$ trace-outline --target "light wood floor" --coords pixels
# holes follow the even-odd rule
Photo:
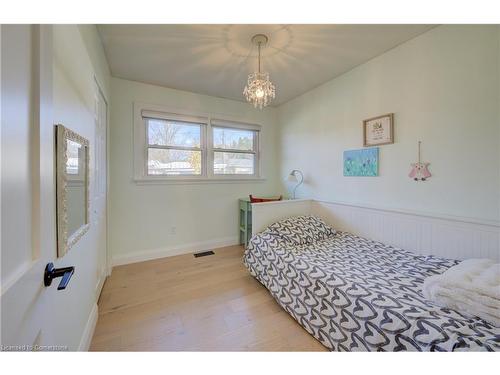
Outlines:
[[[95,351],[292,351],[323,351],[327,349],[311,336],[277,304],[266,289],[250,275],[242,263],[243,248],[238,246],[215,249],[215,255],[197,258],[190,254],[116,267],[106,282],[99,301],[99,317],[90,350]]]

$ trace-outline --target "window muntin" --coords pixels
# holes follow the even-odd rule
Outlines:
[[[183,175],[184,176],[201,176],[203,171],[202,148],[203,133],[202,128],[204,124],[173,120],[145,118],[146,128],[147,148],[146,175],[156,176],[160,175],[167,176]]]

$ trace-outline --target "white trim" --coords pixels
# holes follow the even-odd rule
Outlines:
[[[133,109],[133,181],[139,183],[154,181],[154,183],[178,183],[185,184],[201,182],[240,181],[258,181],[263,180],[262,155],[261,142],[262,130],[261,126],[241,118],[236,119],[232,116],[228,115],[195,111],[139,102],[133,102]],[[205,125],[202,129],[201,145],[202,159],[202,175],[174,175],[156,176],[147,174],[147,144],[144,114],[157,117],[176,119],[183,121],[193,122]],[[213,173],[213,159],[212,118],[214,122],[214,126],[229,127],[254,131],[254,175],[226,175]]]
[[[260,131],[262,127],[261,126],[256,124],[246,123],[239,121],[230,121],[226,119],[219,119],[212,117],[210,120],[212,126],[222,128],[234,128],[244,130],[256,131]]]
[[[211,178],[211,179],[199,177],[196,176],[191,178],[180,178],[170,179],[162,177],[155,177],[151,176],[147,178],[134,178],[133,181],[138,185],[157,185],[170,184],[175,185],[198,184],[215,184],[236,183],[234,184],[243,183],[259,183],[264,182],[268,179],[264,178],[256,178],[250,175],[248,178],[242,177],[245,175],[225,175],[227,176],[220,175],[223,177],[217,178]]]
[[[113,267],[116,266],[140,262],[156,259],[173,256],[198,252],[226,246],[231,246],[239,244],[239,239],[237,235],[233,237],[229,237],[204,241],[188,244],[140,251],[129,254],[115,255],[113,258]]]
[[[500,232],[498,226],[490,223],[481,224],[466,218],[460,218],[432,217],[426,214],[404,212],[362,207],[353,205],[314,201],[312,207],[312,213],[319,216],[336,229],[348,232],[423,255],[432,255],[452,259],[485,258],[500,260]]]
[[[196,116],[191,116],[183,114],[172,113],[163,111],[152,111],[141,107],[141,118],[155,119],[175,121],[199,125],[204,125],[208,124],[208,117]]]
[[[312,199],[302,198],[300,199],[286,199],[277,201],[273,201],[256,203],[252,203],[252,207],[263,206],[274,206],[287,205],[294,204],[302,202],[310,202],[315,201]]]
[[[416,216],[431,218],[436,219],[447,220],[461,222],[469,224],[476,224],[496,227],[500,227],[500,221],[489,220],[481,219],[470,217],[464,217],[449,215],[441,214],[437,214],[426,212],[413,210],[383,207],[374,205],[364,204],[360,204],[338,201],[315,200],[313,201],[328,204],[334,204],[353,207],[393,213]]]
[[[144,133],[144,159],[141,164],[143,166],[142,175],[144,180],[153,179],[176,180],[178,179],[187,180],[193,179],[206,178],[207,163],[205,158],[206,152],[206,141],[208,121],[204,122],[190,122],[191,125],[196,125],[199,127],[200,135],[200,147],[171,146],[150,144],[149,141],[149,121],[154,119],[150,117],[144,117],[144,110],[142,110],[141,122],[142,130]],[[201,169],[200,174],[162,175],[149,174],[148,155],[150,149],[156,149],[196,151],[201,153]],[[171,115],[164,112],[164,118],[174,120]],[[176,121],[189,122],[183,118],[182,120],[175,120]]]
[[[95,295],[96,301],[99,300],[100,295],[102,291],[105,281],[107,277],[107,264],[106,266],[103,270],[103,271],[99,277],[95,288]]]
[[[483,220],[452,216],[438,215],[401,210],[379,208],[341,202],[332,202],[317,200],[306,200],[302,199],[252,204],[252,233],[256,233],[264,229],[273,222],[292,216],[311,214],[319,216],[337,230],[345,231],[390,245],[396,246],[423,255],[433,255],[453,259],[484,258],[500,260],[500,236],[499,223],[495,221]]]
[[[230,121],[216,120],[210,119],[210,124],[209,133],[210,135],[208,151],[209,157],[209,162],[211,167],[214,165],[214,156],[216,152],[250,154],[254,155],[253,164],[254,172],[252,175],[248,175],[249,178],[259,178],[261,175],[262,158],[261,157],[261,127],[258,125],[251,125]],[[253,146],[252,150],[243,150],[227,148],[218,148],[213,146],[213,128],[234,129],[246,130],[253,133]],[[238,174],[239,175],[231,174],[218,174],[214,173],[214,168],[210,168],[208,169],[210,179],[218,179],[239,178],[246,175]]]
[[[2,280],[1,285],[1,296],[7,293],[8,290],[14,285],[35,266],[39,263],[39,259],[32,261],[26,261],[16,268],[16,270],[9,275],[6,280]]]
[[[109,237],[110,219],[109,211],[110,205],[110,196],[109,192],[110,182],[110,144],[110,113],[109,102],[96,75],[94,73],[94,77],[98,90],[98,95],[100,94],[105,102],[106,108],[106,126],[105,130],[106,136],[106,186],[105,199],[106,209],[105,216],[106,228],[105,237],[106,250],[105,259],[106,257],[105,273],[99,293],[101,292],[106,276],[110,276],[112,271],[111,256],[111,250]]]
[[[189,109],[172,106],[161,104],[149,103],[141,101],[134,101],[134,108],[142,108],[153,111],[165,112],[175,114],[194,117],[214,118],[219,119],[223,119],[226,121],[235,122],[245,124],[253,125],[257,125],[252,119],[238,115],[238,116],[231,115],[224,113],[210,112],[194,109]]]
[[[78,351],[88,351],[90,347],[92,339],[94,333],[98,318],[98,306],[95,302],[90,313],[86,324],[78,347]]]

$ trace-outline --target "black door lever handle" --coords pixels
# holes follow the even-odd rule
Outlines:
[[[62,277],[62,279],[58,286],[57,290],[61,290],[65,289],[74,273],[75,268],[73,267],[55,268],[52,262],[51,262],[46,265],[44,276],[44,285],[47,287],[51,285],[53,279],[60,277]]]

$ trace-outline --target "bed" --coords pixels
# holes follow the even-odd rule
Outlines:
[[[319,219],[309,216],[301,216],[278,222],[259,233],[253,235],[245,251],[244,262],[250,273],[267,288],[278,303],[306,330],[328,348],[335,351],[498,351],[500,347],[500,329],[478,318],[438,306],[423,297],[421,287],[426,277],[444,272],[459,261],[429,256],[423,256],[356,236],[346,232],[335,231]]]

